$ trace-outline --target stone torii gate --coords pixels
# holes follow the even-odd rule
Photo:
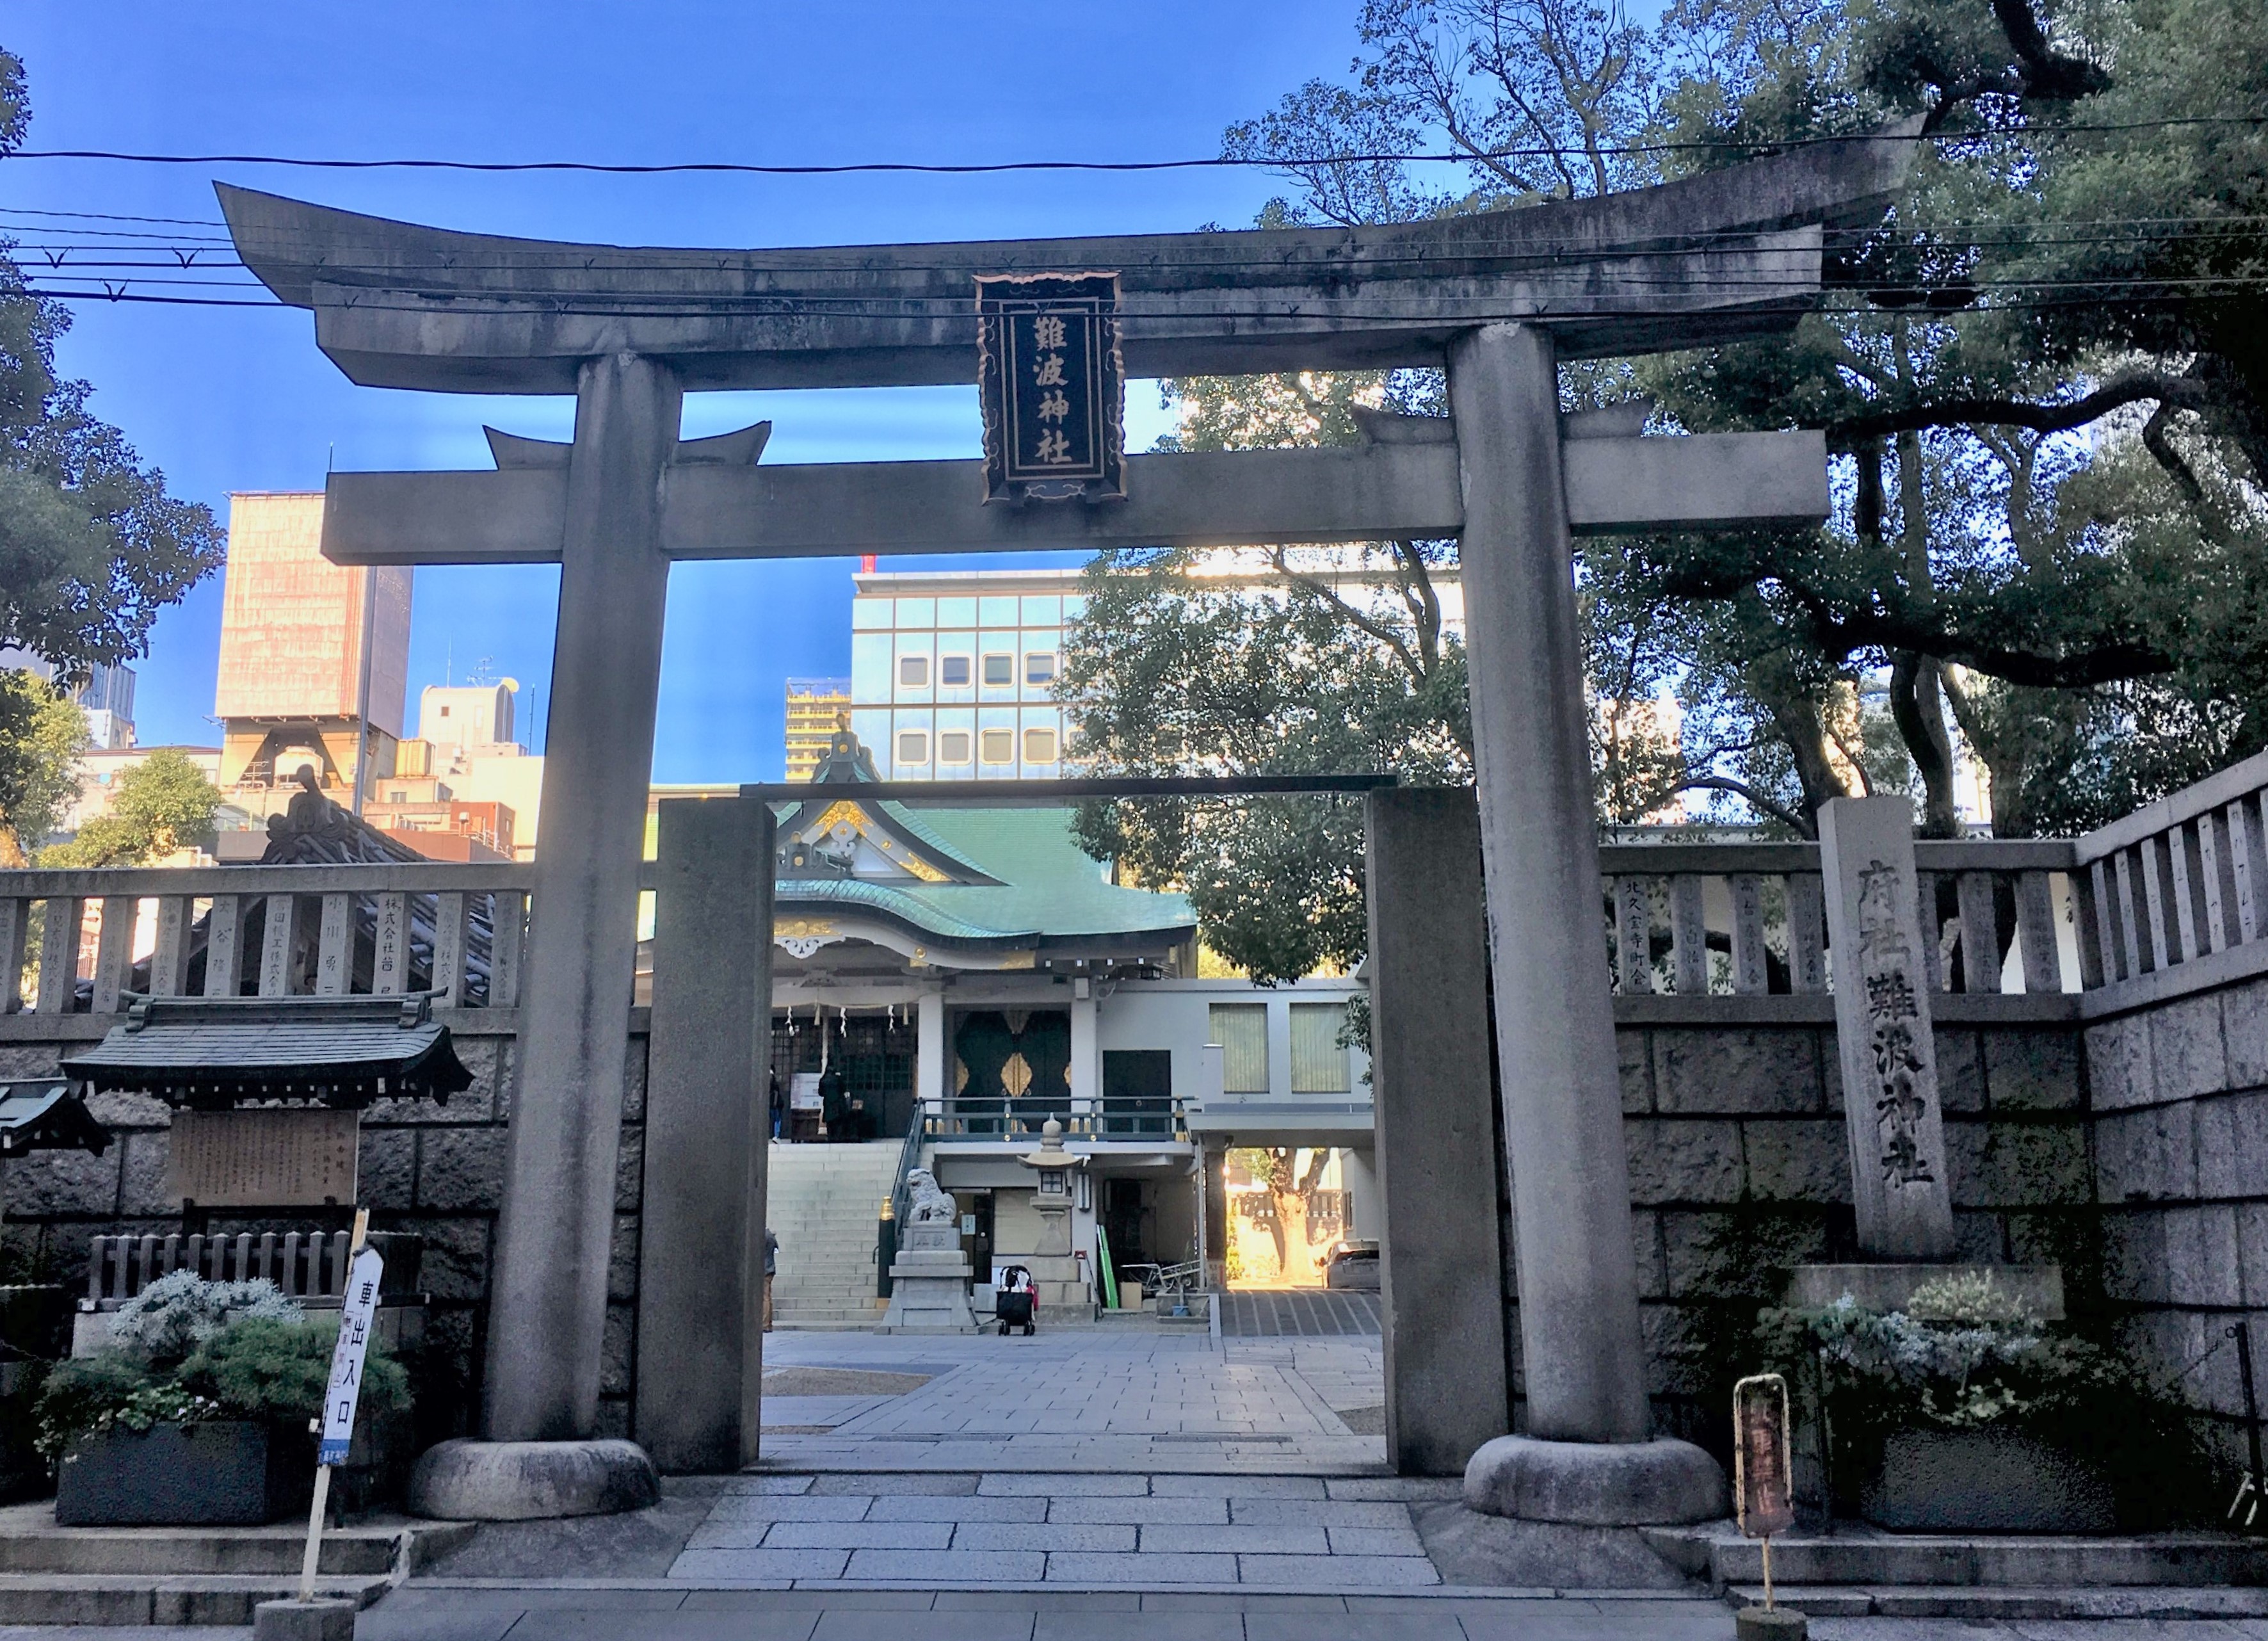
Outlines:
[[[1814,432],[1646,439],[1609,416],[1561,418],[1557,361],[1663,351],[1783,331],[1817,297],[1825,225],[1875,220],[1905,173],[1911,132],[1832,143],[1644,191],[1408,225],[740,252],[625,248],[487,237],[391,222],[224,186],[218,194],[241,259],[284,302],[313,310],[318,345],[362,386],[577,395],[571,446],[492,436],[496,472],[332,474],[323,551],[342,565],[556,562],[563,565],[539,858],[490,1334],[486,1434],[497,1441],[580,1443],[594,1430],[643,832],[669,563],[691,558],[1460,537],[1506,1148],[1517,1164],[1516,1231],[1531,1465],[1543,1487],[1607,1485],[1624,1520],[1678,1515],[1697,1451],[1649,1437],[1572,580],[1575,534],[1822,519],[1828,507],[1823,440]],[[685,391],[973,382],[977,373],[975,275],[1117,270],[1124,366],[1135,377],[1447,365],[1451,418],[1374,418],[1364,447],[1130,457],[1123,502],[987,505],[981,462],[759,466],[763,430],[680,443]],[[666,1192],[678,1171],[727,1185],[697,1213],[648,1219],[643,1271],[684,1291],[643,1293],[641,1307],[691,1327],[679,1381],[640,1395],[641,1435],[666,1469],[733,1468],[755,1456],[760,1343],[718,1246],[744,1246],[762,1202],[762,1149],[731,1086],[710,1089],[676,1155],[648,1155],[645,1177]]]

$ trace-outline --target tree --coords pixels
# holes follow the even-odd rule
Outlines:
[[[1094,772],[1290,773],[1391,770],[1418,784],[1469,780],[1470,739],[1462,645],[1447,619],[1439,575],[1452,558],[1448,543],[1407,541],[1222,555],[1180,551],[1115,552],[1100,557],[1087,572],[1087,606],[1066,645],[1063,685],[1078,758]],[[1358,962],[1366,947],[1359,802],[1337,796],[1083,805],[1075,825],[1083,846],[1144,882],[1184,887],[1211,950],[1263,984]],[[1168,384],[1186,407],[1182,426],[1164,447],[1190,450],[1356,440],[1358,410],[1410,402],[1380,375],[1342,374]]]
[[[1928,832],[1951,832],[1956,735],[1987,764],[2001,833],[2094,821],[2268,741],[2268,623],[2260,606],[2268,536],[2262,503],[2262,270],[2268,268],[2268,11],[2245,0],[2111,0],[2043,24],[2021,0],[1681,0],[1653,32],[1590,0],[1368,0],[1350,85],[1313,82],[1226,137],[1226,152],[1277,161],[1296,191],[1269,204],[1263,220],[1353,222],[1596,194],[1922,113],[1930,127],[1908,195],[1886,225],[1837,233],[1827,306],[1784,338],[1562,375],[1573,404],[1649,391],[1668,429],[1824,426],[1836,455],[1839,515],[1829,529],[1584,543],[1582,568],[1605,809],[1631,816],[1680,791],[1804,833],[1828,797],[1911,784]],[[1293,397],[1281,378],[1187,385],[1196,424],[1241,428],[1249,405]],[[1441,141],[1467,157],[1462,192],[1376,155]],[[1675,736],[1624,705],[1674,691],[1683,710]]]
[[[91,386],[57,373],[54,348],[70,322],[62,303],[31,292],[5,239],[0,240],[0,645],[20,646],[50,662],[66,680],[82,677],[92,663],[118,663],[142,654],[155,617],[222,563],[223,535],[209,507],[170,496],[161,472],[144,465],[120,432],[89,413]],[[0,51],[0,159],[21,144],[31,118],[22,64]]]
[[[92,868],[146,865],[160,861],[183,848],[210,843],[223,795],[188,756],[173,749],[158,749],[122,772],[108,814],[88,821],[70,840],[49,846],[40,856],[43,867]]]
[[[59,824],[64,810],[78,797],[81,788],[77,762],[91,743],[85,712],[53,687],[25,669],[0,669],[0,865],[19,869]]]

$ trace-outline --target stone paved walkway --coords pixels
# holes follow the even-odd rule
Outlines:
[[[974,1592],[799,1593],[543,1588],[423,1589],[412,1585],[360,1617],[357,1641],[1733,1641],[1731,1612],[1712,1603],[1673,1600],[1155,1595],[1121,1593],[1024,1595]],[[2268,1621],[2116,1622],[2008,1621],[1973,1625],[1929,1620],[1813,1620],[1814,1641],[2268,1641]],[[0,1641],[251,1641],[245,1629],[100,1629],[0,1627]]]
[[[799,1368],[929,1374],[928,1382],[903,1394],[878,1399],[783,1398],[767,1404],[764,1467],[790,1470],[836,1469],[1154,1473],[1229,1471],[1280,1475],[1344,1475],[1383,1468],[1383,1438],[1354,1430],[1339,1413],[1373,1409],[1383,1401],[1381,1344],[1374,1335],[1211,1339],[1198,1332],[1125,1331],[1108,1326],[1044,1329],[1035,1336],[885,1336],[850,1333],[773,1334],[766,1342],[766,1371]]]
[[[1442,1582],[1413,1526],[1407,1499],[1440,1489],[1390,1479],[1221,1475],[929,1473],[754,1476],[731,1480],[669,1569],[668,1578],[711,1584],[739,1582],[1061,1586],[1075,1588],[1260,1588],[1339,1592],[1432,1586]]]

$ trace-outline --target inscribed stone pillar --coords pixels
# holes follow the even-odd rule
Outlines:
[[[1376,1179],[1380,1195],[1387,1446],[1389,1460],[1402,1475],[1459,1475],[1479,1445],[1511,1429],[1498,1214],[1493,1095],[1489,1063],[1487,972],[1478,818],[1473,794],[1462,788],[1393,788],[1368,795],[1366,827]]]
[[[1500,322],[1464,334],[1451,349],[1448,364],[1465,512],[1461,555],[1474,741],[1506,1149],[1513,1183],[1527,1423],[1533,1437],[1562,1441],[1622,1444],[1646,1439],[1649,1423],[1594,808],[1570,531],[1563,488],[1554,345],[1543,330]]]
[[[1101,1090],[1098,1007],[1088,982],[1080,981],[1074,986],[1087,986],[1090,994],[1083,998],[1075,995],[1070,1006],[1070,1047],[1068,1090],[1073,1116],[1099,1114]]]
[[[1922,953],[1910,807],[1902,796],[1831,800],[1818,812],[1839,1050],[1859,1241],[1863,1253],[1876,1259],[1926,1260],[1950,1258],[1955,1250],[1926,970]]]
[[[768,1127],[773,823],[768,805],[741,799],[675,800],[659,805],[652,1022],[644,1129],[644,1193],[640,1225],[636,1435],[664,1473],[733,1472],[758,1458],[762,1358],[761,1305]]]
[[[497,1440],[585,1439],[595,1428],[637,928],[637,883],[651,768],[667,576],[660,540],[660,478],[677,441],[681,391],[672,372],[649,359],[624,353],[587,361],[580,370],[571,460],[542,795],[543,835],[537,861],[489,1335],[488,1427]]]

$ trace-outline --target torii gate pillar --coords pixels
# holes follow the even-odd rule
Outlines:
[[[661,477],[676,447],[682,394],[674,373],[648,358],[620,353],[589,360],[579,370],[574,441],[569,461],[550,723],[541,791],[544,827],[534,897],[492,1302],[487,1379],[488,1433],[498,1441],[582,1440],[595,1432],[626,1054],[623,1024],[633,1000],[639,874],[653,743],[668,570],[661,543]]]
[[[1500,322],[1466,334],[1452,346],[1448,364],[1466,521],[1460,554],[1506,1145],[1513,1208],[1517,1296],[1528,1435],[1497,1438],[1475,1454],[1467,1469],[1467,1502],[1498,1514],[1603,1524],[1705,1519],[1723,1512],[1723,1474],[1703,1451],[1680,1440],[1652,1441],[1642,1345],[1597,846],[1553,341],[1538,327]]]

